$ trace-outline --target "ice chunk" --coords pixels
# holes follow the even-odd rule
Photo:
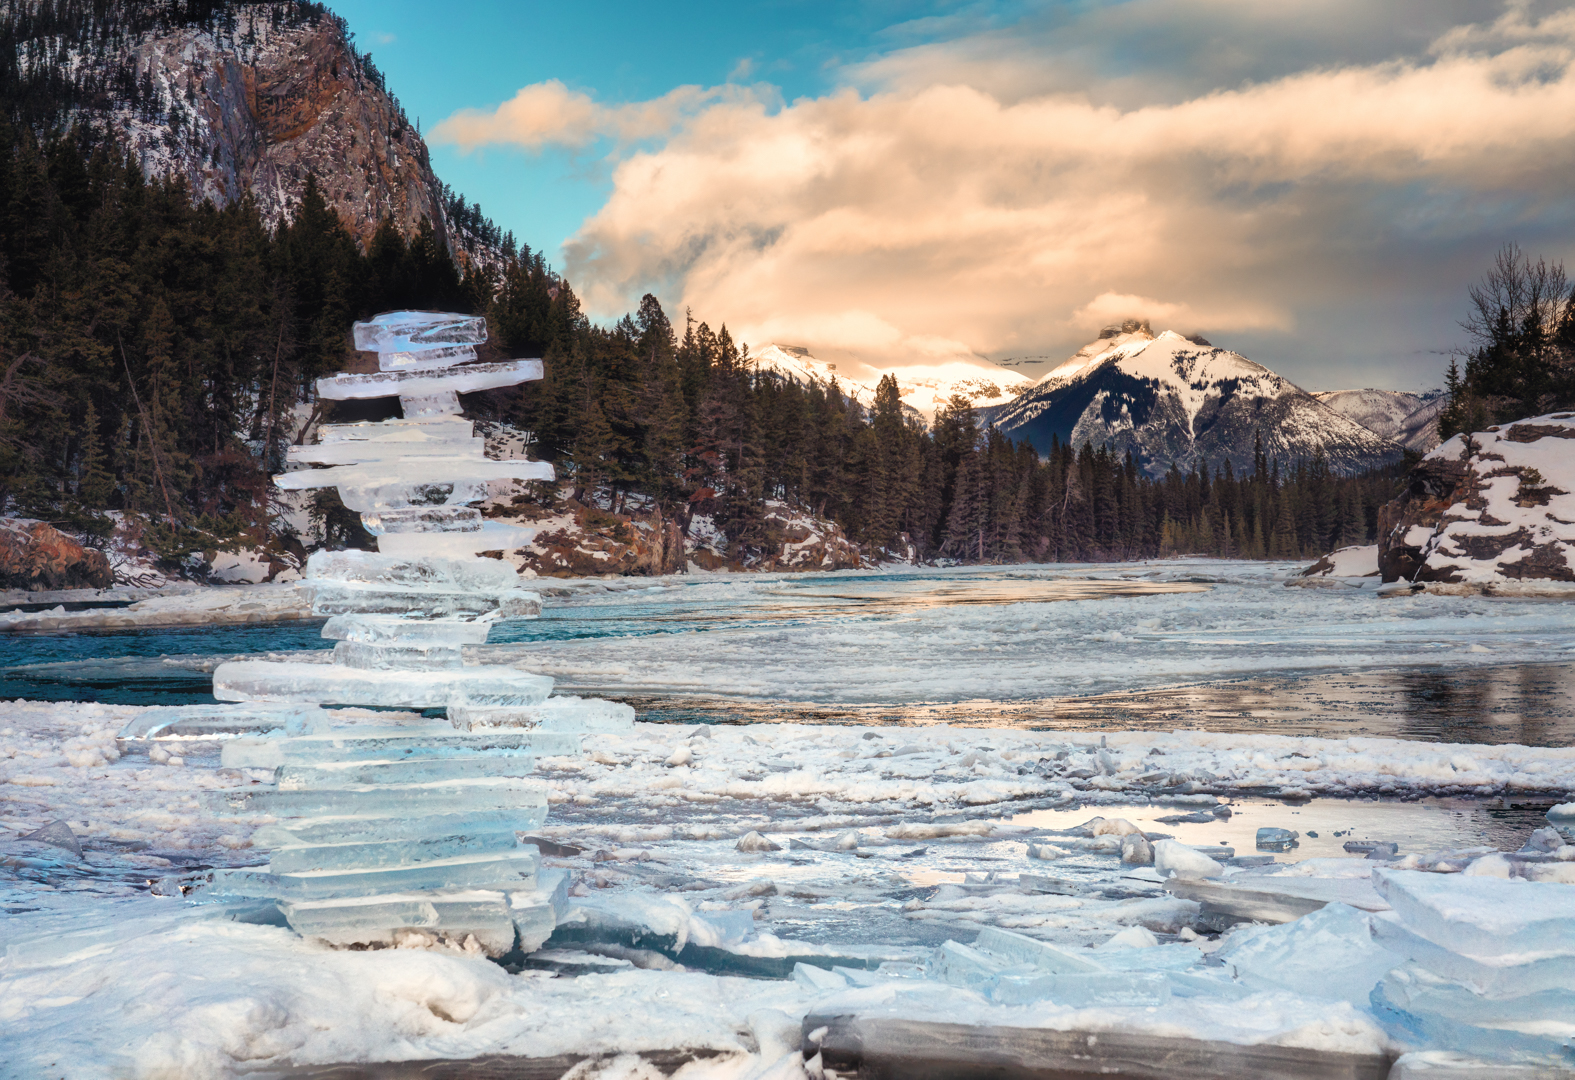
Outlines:
[[[444,836],[384,841],[325,844],[299,844],[287,830],[266,826],[253,831],[253,847],[270,848],[269,873],[278,874],[323,870],[365,869],[400,866],[459,856],[508,852],[519,849],[517,834],[511,829],[496,831],[460,832]],[[273,847],[266,842],[272,839],[286,839],[292,842]]]
[[[385,646],[341,641],[333,649],[333,663],[344,666],[372,670],[406,669],[413,670],[437,670],[459,668],[464,664],[460,647],[447,645]]]
[[[507,591],[519,585],[519,574],[512,565],[493,559],[474,559],[460,560],[426,559],[416,560],[360,550],[322,551],[315,552],[306,562],[303,577],[314,583],[321,581],[389,587],[420,587],[460,591],[493,592]]]
[[[517,935],[505,892],[493,890],[458,891],[327,900],[283,902],[279,905],[291,927],[304,936],[318,938],[337,945],[393,944],[399,931],[413,929],[442,934],[457,943],[472,935],[489,955],[502,955],[512,949]]]
[[[1500,956],[1477,956],[1455,951],[1421,936],[1390,913],[1373,918],[1374,940],[1389,952],[1418,964],[1446,979],[1465,983],[1483,994],[1497,997],[1575,986],[1575,954],[1508,954]]]
[[[782,847],[756,831],[750,831],[740,838],[735,846],[737,851],[749,853],[780,851]]]
[[[631,732],[636,710],[625,704],[595,699],[584,699],[574,696],[558,696],[532,706],[499,708],[459,703],[448,705],[448,717],[457,729],[471,731],[514,728],[549,731],[619,734]]]
[[[528,953],[539,949],[552,934],[558,922],[568,912],[568,871],[560,868],[539,870],[534,889],[512,891],[507,894],[509,911],[516,928],[519,948]]]
[[[411,619],[477,618],[495,613],[507,618],[533,618],[540,613],[540,594],[516,589],[482,592],[410,586],[376,586],[320,580],[307,583],[314,614],[330,616],[357,613],[402,615]]]
[[[505,387],[543,378],[541,360],[521,359],[494,363],[474,363],[440,371],[416,370],[383,371],[363,374],[342,373],[316,379],[317,396],[325,400],[371,399],[395,396],[403,398],[445,394],[462,394]]]
[[[366,512],[361,515],[362,524],[373,536],[381,536],[387,533],[415,533],[479,531],[484,522],[478,509],[466,506],[420,506],[403,509],[392,509]]]
[[[281,846],[287,835],[292,843],[318,844],[391,842],[497,832],[502,830],[525,831],[540,826],[546,817],[546,805],[524,807],[512,805],[483,809],[467,809],[440,813],[424,810],[418,815],[393,813],[375,814],[345,814],[292,818],[278,824],[265,826],[267,842],[257,842],[264,847]]]
[[[348,441],[355,442],[368,441],[388,443],[398,443],[405,440],[424,441],[443,440],[466,443],[474,436],[474,422],[459,416],[441,416],[415,419],[408,418],[321,425],[317,431],[318,445]],[[302,446],[289,449],[308,449]]]
[[[430,369],[443,368],[471,362],[477,358],[474,346],[459,345],[402,352],[378,352],[379,370],[390,371],[413,369]]]
[[[1099,946],[1099,950],[1112,949],[1144,949],[1158,947],[1158,940],[1153,933],[1144,927],[1134,925],[1121,930]]]
[[[382,553],[408,558],[425,557],[452,558],[481,552],[518,550],[530,544],[538,530],[489,520],[480,530],[463,532],[386,534],[378,538],[379,549]]]
[[[1575,1002],[1568,990],[1550,991],[1497,1001],[1473,995],[1416,965],[1405,964],[1389,972],[1371,994],[1373,1012],[1405,1029],[1409,1041],[1437,1048],[1459,1050],[1485,1056],[1537,1056],[1555,1059],[1566,1058],[1571,1039],[1575,1039]],[[1521,1013],[1518,1006],[1525,997],[1533,1000],[1538,1011],[1553,1005],[1553,1015],[1544,1017],[1535,1012]]]
[[[472,346],[486,342],[488,335],[485,317],[455,313],[411,310],[400,310],[382,313],[368,320],[353,323],[354,346],[359,350],[383,353],[396,352],[416,352],[458,345]]]
[[[321,899],[440,889],[493,887],[518,888],[523,884],[532,885],[540,860],[533,848],[512,851],[470,854],[405,865],[364,868],[339,868],[274,874],[279,883],[279,898]]]
[[[978,989],[986,991],[993,986],[1002,972],[1011,966],[966,945],[948,939],[935,949],[926,962],[925,973],[928,978],[953,985]]]
[[[455,814],[493,810],[520,811],[520,828],[526,828],[527,810],[546,808],[546,786],[540,782],[507,777],[490,777],[464,780],[403,784],[352,785],[341,788],[309,788],[300,790],[234,789],[215,793],[210,797],[221,814],[267,813],[278,817],[313,817],[336,816],[377,817]]]
[[[1299,833],[1288,829],[1273,827],[1265,827],[1257,829],[1256,836],[1256,848],[1261,851],[1287,851],[1297,844]]]
[[[480,644],[486,641],[491,621],[485,618],[457,619],[410,620],[399,616],[373,615],[356,613],[335,616],[326,620],[320,635],[327,639],[371,645],[396,645],[400,647],[458,647],[468,644]]]
[[[404,417],[412,419],[435,418],[457,416],[462,413],[462,406],[456,392],[451,389],[434,393],[413,395],[403,394],[398,397]]]
[[[985,927],[974,941],[974,948],[997,958],[1004,964],[1028,964],[1042,971],[1061,973],[1096,972],[1104,970],[1104,965],[1094,956],[1076,952],[1014,932],[993,927]]]
[[[795,964],[792,976],[794,982],[812,991],[821,992],[846,989],[849,981],[842,975],[818,966],[800,962]]]
[[[361,727],[335,730],[319,735],[282,740],[238,739],[226,743],[221,750],[221,765],[230,768],[276,768],[287,763],[314,764],[329,762],[413,760],[436,760],[484,755],[523,755],[560,756],[578,751],[580,740],[578,735],[506,729],[483,729],[473,732],[459,732],[446,725],[421,725],[398,728]]]
[[[335,465],[278,474],[272,479],[281,490],[305,490],[329,487],[339,487],[346,506],[357,511],[401,506],[397,502],[385,500],[371,506],[353,506],[345,493],[352,491],[368,491],[386,485],[392,476],[411,490],[402,505],[413,506],[472,501],[452,498],[455,481],[463,481],[466,488],[476,483],[509,479],[550,481],[555,477],[551,463],[520,459],[508,460],[478,459],[447,455],[405,456],[361,464]],[[432,490],[446,486],[450,489],[441,493]]]
[[[1177,841],[1169,840],[1154,841],[1155,868],[1159,873],[1167,877],[1194,879],[1220,877],[1224,868],[1214,860]]]
[[[1122,863],[1129,865],[1145,866],[1154,864],[1154,849],[1152,843],[1140,834],[1122,836],[1121,859]]]
[[[1373,942],[1371,914],[1335,902],[1306,916],[1279,926],[1242,929],[1233,933],[1213,956],[1234,970],[1237,977],[1255,987],[1282,987],[1307,997],[1348,1001],[1358,1008],[1366,1008],[1371,991],[1386,972],[1404,959]]]
[[[1374,884],[1402,920],[1421,936],[1459,952],[1485,957],[1519,953],[1575,953],[1575,898],[1566,884],[1521,881],[1489,876],[1470,877],[1413,871],[1374,869]]]
[[[306,446],[287,447],[287,460],[301,464],[334,466],[381,462],[396,462],[411,458],[430,457],[454,458],[479,461],[485,460],[485,439],[468,437],[462,440],[443,438],[419,438],[413,436],[397,440],[340,441]]]
[[[1170,979],[1164,973],[1146,972],[1101,972],[1074,974],[1003,974],[990,989],[991,999],[1002,1005],[1022,1005],[1041,1001],[1074,1008],[1109,1006],[1151,1006],[1164,1004],[1171,997]]]
[[[315,704],[291,704],[277,705],[259,704],[244,706],[231,705],[159,706],[142,710],[126,724],[118,734],[119,739],[202,738],[226,735],[255,735],[274,732],[286,735],[297,735],[323,730],[327,724],[327,714]]]
[[[716,948],[725,948],[743,943],[755,933],[754,914],[750,908],[741,910],[696,912],[691,914],[688,932],[688,941],[695,945]]]
[[[441,781],[486,777],[527,777],[534,771],[534,757],[528,754],[474,755],[462,756],[449,755],[400,760],[356,760],[314,763],[291,763],[278,766],[276,781],[279,790],[283,791],[351,785],[429,783]]]
[[[409,483],[402,480],[391,480],[383,473],[369,478],[364,483],[350,486],[334,483],[325,486],[338,486],[341,500],[347,508],[362,513],[395,509],[453,506],[482,501],[487,497],[487,481],[483,479],[468,479],[434,482]]]
[[[373,671],[336,665],[298,662],[232,661],[220,665],[214,672],[214,697],[227,701],[315,702],[348,705],[442,707],[457,702],[502,706],[536,705],[548,699],[553,679],[499,666],[427,672]]]
[[[17,840],[37,842],[72,852],[78,859],[83,859],[83,851],[77,838],[64,819],[56,819],[37,829],[18,836]]]

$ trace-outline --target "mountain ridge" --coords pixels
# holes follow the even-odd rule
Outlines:
[[[1131,320],[1106,331],[1012,400],[980,411],[985,423],[1047,454],[1053,442],[1107,445],[1120,454],[1130,451],[1148,475],[1160,476],[1174,465],[1184,470],[1203,464],[1218,470],[1228,462],[1236,472],[1253,469],[1258,439],[1267,458],[1285,463],[1314,459],[1321,451],[1333,471],[1344,474],[1361,472],[1400,459],[1402,447],[1334,410],[1268,368],[1230,350],[1168,330],[1155,335],[1146,323]]]

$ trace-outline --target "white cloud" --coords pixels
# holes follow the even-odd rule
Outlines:
[[[660,141],[618,154],[610,198],[565,247],[567,272],[594,313],[613,315],[650,290],[751,342],[786,341],[884,367],[925,358],[1072,351],[1098,324],[1134,315],[1187,331],[1261,338],[1325,321],[1347,336],[1405,306],[1437,313],[1439,281],[1463,293],[1462,256],[1540,228],[1567,243],[1572,235],[1568,177],[1575,166],[1575,13],[1565,7],[1538,18],[1519,2],[1472,26],[1440,25],[1436,11],[1480,10],[1480,0],[1444,0],[1417,9],[1430,36],[1378,35],[1388,52],[1356,62],[1322,62],[1345,48],[1324,17],[1347,9],[1362,27],[1375,19],[1352,0],[1300,0],[1272,18],[1244,0],[1133,0],[1118,11],[1153,38],[1173,34],[1183,58],[1168,69],[1108,78],[1085,25],[1072,38],[1069,69],[1088,73],[1086,93],[1027,74],[1045,35],[994,32],[904,52],[859,70],[861,86],[783,105],[757,89],[684,87],[651,102],[606,107],[557,83],[536,84],[490,113],[462,113],[443,123],[443,136],[466,147],[492,141],[583,146],[598,138]],[[1278,41],[1288,57],[1284,73],[1242,82],[1255,41]],[[1198,56],[1220,57],[1218,78],[1200,76]],[[1311,42],[1299,55],[1286,43],[1300,34]],[[1247,28],[1227,41],[1232,19]]]

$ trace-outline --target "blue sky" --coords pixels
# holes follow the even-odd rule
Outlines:
[[[805,344],[825,359],[889,368],[1071,354],[1108,322],[1134,317],[1235,348],[1312,390],[1359,386],[1419,389],[1439,383],[1449,350],[1461,348],[1467,288],[1508,240],[1535,254],[1575,263],[1575,0],[1022,0],[1014,3],[456,4],[333,2],[427,137],[436,173],[568,275],[593,318],[614,319],[647,292],[752,341]]]
[[[818,94],[839,83],[849,65],[890,48],[1008,19],[1006,5],[980,5],[947,12],[952,5],[897,3],[860,4],[802,0],[742,3],[694,2],[679,6],[623,2],[591,4],[468,2],[438,6],[406,0],[336,0],[331,8],[347,20],[360,50],[371,51],[390,88],[424,129],[460,109],[492,106],[511,97],[522,86],[554,78],[606,101],[632,101],[658,97],[677,85],[769,81],[788,99]],[[611,186],[608,168],[595,151],[525,150],[495,145],[467,153],[451,145],[433,144],[432,161],[437,174],[519,239],[561,263],[560,246],[605,200]]]

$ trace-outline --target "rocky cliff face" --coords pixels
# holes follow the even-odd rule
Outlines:
[[[135,94],[101,93],[78,105],[77,118],[108,127],[121,137],[149,176],[182,176],[197,199],[207,198],[222,206],[250,192],[270,227],[288,219],[311,173],[346,225],[365,243],[387,216],[408,236],[427,218],[450,248],[464,249],[463,237],[451,237],[440,186],[430,167],[427,148],[371,66],[354,52],[342,21],[292,2],[225,5],[206,21],[123,33],[124,27],[144,24],[147,16],[122,0],[83,17],[100,23],[68,39],[61,35],[29,43],[19,59],[22,66],[55,65],[94,85],[135,88]],[[9,11],[38,4],[5,4]]]
[[[1384,582],[1405,580],[1489,587],[1503,583],[1537,581],[1575,582],[1575,413],[1554,413],[1451,438],[1425,457],[1411,476],[1407,492],[1380,510],[1378,563]]]

